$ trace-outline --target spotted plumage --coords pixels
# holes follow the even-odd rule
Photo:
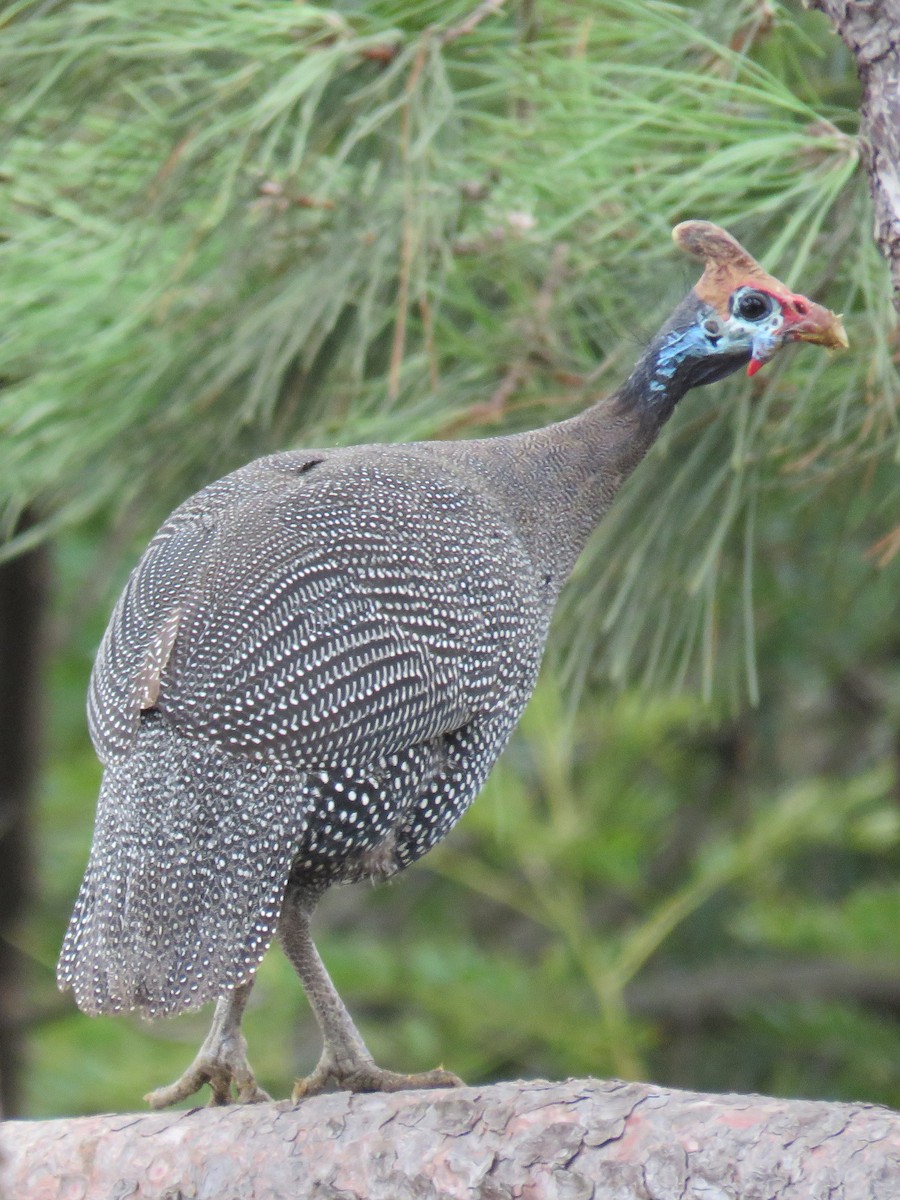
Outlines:
[[[87,1013],[138,1009],[154,1017],[218,1000],[210,1036],[181,1081],[152,1095],[154,1105],[170,1104],[209,1082],[215,1100],[263,1098],[245,1058],[239,1023],[255,971],[275,934],[301,977],[326,1042],[318,1068],[295,1092],[302,1096],[333,1082],[360,1090],[453,1083],[446,1071],[408,1078],[375,1067],[319,960],[308,931],[317,897],[332,884],[388,877],[418,859],[444,837],[472,802],[506,743],[534,687],[555,601],[590,533],[685,391],[766,359],[791,338],[839,345],[844,333],[835,317],[767,276],[727,233],[701,222],[679,227],[681,244],[708,259],[704,278],[664,325],[618,393],[571,420],[523,435],[458,442],[287,452],[258,460],[206,488],[177,508],[152,540],[118,602],[97,656],[89,693],[88,722],[104,771],[91,856],[60,958],[58,978]]]
[[[393,873],[417,859],[442,838],[470,804],[517,721],[534,685],[549,612],[525,548],[487,497],[422,461],[412,448],[342,451],[281,454],[257,461],[193,497],[162,526],[125,588],[98,656],[88,699],[92,736],[106,766],[94,850],[60,963],[60,977],[87,1012],[138,1008],[153,1016],[192,1007],[251,976],[273,936],[288,873],[319,885]],[[215,912],[194,898],[216,897]],[[278,836],[260,836],[267,823]]]

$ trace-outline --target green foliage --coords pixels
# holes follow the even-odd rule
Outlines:
[[[391,887],[338,890],[323,905],[320,946],[345,998],[379,1060],[414,1070],[444,1062],[472,1082],[514,1075],[615,1074],[718,1089],[736,1088],[900,1102],[897,1021],[858,1000],[792,984],[795,963],[847,964],[888,984],[900,974],[895,932],[898,896],[894,869],[900,838],[893,793],[897,771],[887,760],[840,780],[812,775],[772,790],[760,784],[768,758],[797,758],[790,746],[793,715],[785,704],[774,737],[761,714],[732,729],[688,699],[643,701],[631,695],[583,704],[574,723],[562,719],[561,696],[548,678],[541,686],[513,746],[452,838]],[[30,1103],[34,1114],[134,1106],[139,1092],[179,1074],[204,1035],[206,1012],[148,1026],[132,1018],[88,1019],[67,1009],[36,1032]],[[318,1053],[316,1032],[286,960],[273,951],[261,971],[246,1025],[254,1064],[272,1093],[287,1094],[293,1075],[311,1066]],[[72,803],[54,786],[48,798],[49,893],[41,928],[41,1006],[50,1006],[52,961],[87,849],[83,817],[76,837]],[[75,763],[69,773],[75,787],[85,766]],[[767,970],[764,986],[753,983],[759,965]]]
[[[479,405],[512,378],[511,426],[564,414],[622,376],[643,337],[682,289],[686,266],[673,260],[667,231],[677,219],[698,214],[732,225],[779,273],[845,310],[855,352],[832,364],[806,350],[768,371],[769,387],[753,381],[689,402],[601,533],[572,597],[570,670],[683,683],[699,661],[707,694],[716,680],[755,696],[753,547],[765,546],[771,525],[759,519],[759,496],[774,490],[776,506],[811,504],[825,488],[856,487],[855,473],[895,454],[897,379],[891,363],[888,278],[865,229],[865,190],[847,95],[849,70],[813,19],[779,7],[768,30],[753,5],[703,4],[694,9],[636,0],[607,12],[593,3],[522,6],[449,41],[441,36],[467,13],[465,4],[345,6],[341,11],[295,4],[140,5],[122,0],[106,4],[20,5],[0,49],[9,132],[7,236],[0,277],[13,309],[1,368],[9,383],[0,401],[7,528],[23,506],[38,500],[52,528],[97,508],[139,512],[142,535],[186,489],[262,450],[292,443],[428,436],[479,422]],[[893,473],[884,473],[887,492],[869,507],[897,502]],[[566,259],[549,293],[555,253]]]
[[[585,554],[558,619],[551,667],[519,734],[478,803],[449,842],[391,888],[337,893],[322,912],[323,950],[375,1053],[388,1065],[429,1068],[439,1059],[473,1081],[518,1073],[645,1073],[670,1082],[900,1101],[896,1013],[849,992],[796,997],[786,985],[753,991],[753,968],[817,959],[900,973],[890,935],[897,911],[896,723],[900,710],[897,625],[897,384],[888,274],[874,246],[856,133],[856,74],[821,19],[793,3],[522,0],[459,34],[472,2],[302,4],[265,0],[19,3],[6,6],[0,43],[0,111],[4,112],[0,282],[8,309],[0,352],[0,520],[7,535],[26,506],[43,522],[5,549],[54,533],[59,577],[47,777],[42,802],[43,904],[24,948],[35,962],[33,1113],[134,1106],[141,1091],[179,1073],[202,1036],[206,1014],[149,1028],[127,1018],[89,1022],[54,997],[52,966],[85,858],[98,771],[82,731],[83,687],[104,616],[139,546],[184,493],[256,455],[289,445],[493,433],[563,417],[617,384],[653,328],[696,276],[671,250],[670,226],[698,215],[728,225],[777,275],[844,313],[853,348],[840,358],[797,347],[750,381],[737,379],[686,400]],[[288,967],[274,955],[265,963],[246,1028],[264,1083],[281,1094],[318,1051]],[[718,1005],[688,1020],[671,989],[701,992],[713,971]]]

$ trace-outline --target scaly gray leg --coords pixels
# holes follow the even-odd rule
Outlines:
[[[442,1068],[423,1073],[410,1075],[384,1070],[376,1065],[335,988],[311,939],[310,918],[320,893],[291,888],[286,897],[278,929],[278,937],[285,952],[298,974],[323,1036],[324,1048],[318,1064],[312,1073],[296,1083],[292,1095],[293,1102],[320,1093],[332,1082],[338,1089],[356,1092],[385,1091],[462,1086],[461,1079]]]
[[[241,1031],[241,1020],[253,983],[252,979],[220,998],[217,1002],[210,1030],[194,1061],[175,1083],[149,1093],[144,1098],[154,1110],[167,1107],[193,1095],[205,1084],[209,1084],[211,1091],[210,1105],[227,1105],[235,1100],[239,1103],[255,1103],[272,1099],[257,1084],[246,1057],[246,1042]]]

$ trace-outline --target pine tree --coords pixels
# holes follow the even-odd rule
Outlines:
[[[726,225],[779,276],[844,314],[853,350],[839,359],[794,351],[758,375],[688,400],[600,530],[573,583],[557,627],[552,667],[524,734],[461,836],[420,873],[442,895],[445,875],[536,929],[566,932],[567,962],[545,959],[546,980],[578,980],[571,1021],[596,1008],[603,1020],[587,1041],[546,1035],[553,1013],[534,1005],[533,1025],[493,1060],[477,1056],[478,1027],[434,1007],[435,1021],[458,1028],[472,1074],[535,1068],[560,1073],[592,1053],[597,1070],[645,1071],[655,1011],[627,995],[665,943],[682,966],[708,926],[715,946],[729,945],[708,905],[723,894],[748,945],[779,946],[778,921],[803,908],[772,863],[834,853],[841,903],[900,904],[884,867],[898,834],[888,797],[895,781],[884,740],[898,692],[896,605],[897,397],[889,276],[871,238],[867,184],[860,164],[854,67],[821,18],[792,4],[576,0],[335,4],[114,1],[12,5],[5,14],[0,53],[5,208],[0,280],[8,311],[0,356],[0,515],[10,557],[49,537],[93,582],[64,631],[84,643],[84,614],[101,620],[140,545],[184,494],[256,455],[287,446],[453,436],[519,428],[568,415],[619,381],[695,269],[672,253],[670,227],[697,216]],[[829,691],[823,721],[844,722],[841,698],[855,681],[866,695],[836,745],[872,740],[836,784],[807,742],[778,769],[759,751],[767,721],[786,729],[819,687]],[[478,953],[446,932],[433,940],[473,983],[466,999],[489,1010],[503,981],[495,946]],[[832,942],[821,931],[832,884],[819,878],[802,898],[808,920],[782,947],[837,946],[834,922],[857,932],[864,917],[831,910]],[[529,872],[569,870],[554,913],[538,911]],[[601,823],[591,864],[580,860],[573,811]],[[437,972],[422,935],[415,1002],[428,1004]],[[651,812],[677,848],[668,866],[646,815]],[[52,891],[60,921],[80,863]],[[525,986],[521,960],[503,958],[510,990]],[[671,739],[700,740],[705,753],[688,761]],[[702,814],[683,792],[700,787],[713,811]],[[592,926],[597,905],[614,929],[606,941]],[[617,812],[616,787],[647,807]],[[757,747],[749,775],[739,767],[749,739]],[[87,837],[90,780],[77,819]],[[852,1024],[852,1005],[821,1028]],[[601,714],[620,741],[593,732]],[[55,924],[37,953],[52,958]],[[640,782],[647,753],[656,783]]]

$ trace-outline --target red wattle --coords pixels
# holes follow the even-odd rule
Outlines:
[[[751,377],[765,364],[757,358],[751,358],[746,371],[747,377]]]

